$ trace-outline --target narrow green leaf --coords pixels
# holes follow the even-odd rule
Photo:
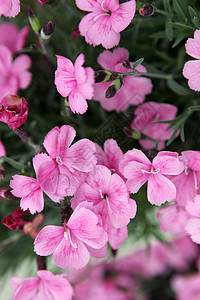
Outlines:
[[[188,96],[193,94],[193,92],[186,88],[182,86],[173,79],[169,79],[168,81],[167,79],[167,84],[170,89],[175,93],[178,95],[183,96]]]
[[[193,17],[198,17],[198,15],[196,11],[195,12],[195,8],[194,10],[189,4],[188,9],[191,19],[195,18]]]
[[[165,31],[168,39],[171,41],[172,41],[173,37],[173,29],[172,24],[174,24],[170,21],[171,22],[167,22],[165,27]]]
[[[175,130],[168,141],[166,145],[168,146],[172,143],[175,138],[176,134],[178,130]]]
[[[183,123],[180,129],[180,135],[182,142],[185,142],[185,136],[184,129],[184,125]]]
[[[132,68],[133,70],[144,61],[144,58],[142,58],[138,59],[133,65]]]
[[[195,26],[195,27],[199,29],[199,22],[200,24],[199,19],[198,17],[193,17],[192,21]]]
[[[174,9],[179,18],[182,22],[187,23],[188,21],[188,20],[182,9],[177,0],[173,0],[173,3]]]
[[[179,46],[179,43],[187,36],[184,32],[183,34],[179,34],[175,40],[172,46],[172,48],[175,48],[178,44]]]
[[[200,105],[198,105],[194,106],[188,107],[188,110],[193,111],[200,111]]]
[[[186,31],[185,32],[189,33],[193,32],[196,28],[192,27],[193,26],[186,25],[182,23],[176,22],[170,22],[168,23],[172,25],[171,26],[178,29],[182,31]]]
[[[154,33],[148,36],[151,38],[166,38],[166,32],[164,31],[159,31]]]
[[[16,169],[21,170],[25,168],[25,165],[15,161],[15,160],[12,159],[6,156],[2,156],[1,159],[5,162],[6,162],[10,165]]]
[[[165,9],[167,12],[171,13],[171,5],[170,0],[163,0],[163,4]]]

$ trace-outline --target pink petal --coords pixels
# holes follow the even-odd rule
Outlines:
[[[59,267],[64,268],[70,267],[71,268],[79,269],[84,267],[89,262],[90,256],[90,255],[87,249],[84,244],[80,241],[72,234],[71,233],[71,238],[72,242],[75,247],[73,247],[69,241],[64,238],[62,240],[56,249],[53,256],[54,261]]]
[[[57,90],[61,95],[61,96],[65,97],[69,96],[70,92],[74,89],[76,88],[77,84],[75,78],[76,77],[69,77],[69,74],[63,71],[64,70],[57,69],[55,73],[55,83]]]
[[[124,242],[128,236],[128,231],[127,226],[125,226],[121,228],[113,228],[109,230],[108,234],[109,238],[109,242],[112,248],[113,249],[115,250],[119,248]]]
[[[123,175],[128,179],[126,183],[128,190],[132,193],[136,193],[145,182],[149,179],[150,175],[151,174],[145,173],[145,171],[149,172],[150,170],[150,166],[134,161],[130,161],[125,167],[120,169]]]
[[[38,153],[40,154],[36,154],[33,158],[33,166],[37,177],[38,172],[40,167],[43,163],[50,162],[52,161],[51,157],[50,157],[45,153]]]
[[[5,16],[10,18],[11,17],[15,17],[20,11],[20,4],[19,0],[12,0],[11,3],[12,1],[12,5],[10,10],[5,12],[4,15]]]
[[[148,201],[152,204],[158,205],[159,206],[167,201],[168,203],[176,198],[176,190],[175,186],[169,179],[158,173],[159,174],[153,174],[149,177],[148,182],[147,191],[147,195]]]
[[[39,213],[40,212],[44,209],[44,203],[43,192],[39,187],[38,190],[36,190],[32,192],[30,192],[30,194],[22,198],[20,202],[20,206],[24,211],[28,209],[29,209],[30,213],[33,214],[37,212]]]
[[[53,253],[63,238],[64,233],[66,228],[59,226],[47,225],[49,226],[44,227],[38,234],[34,242],[34,250],[38,255],[43,256],[47,256]]]
[[[195,30],[194,34],[194,38],[189,38],[186,43],[185,46],[187,54],[195,58],[200,59],[200,30]]]
[[[99,55],[97,60],[100,66],[104,69],[111,70],[115,71],[115,66],[120,63],[122,63],[123,60],[128,60],[129,58],[129,53],[127,49],[118,47],[117,49],[114,49],[113,54],[111,51],[105,50]]]
[[[190,215],[197,218],[200,218],[200,195],[197,195],[194,199],[194,201],[188,201],[186,205],[185,204],[185,208]]]
[[[119,9],[111,13],[111,17],[110,17],[113,30],[116,32],[119,32],[123,30],[129,25],[135,14],[136,7],[136,3],[135,0],[131,0],[133,1],[128,1],[119,5]]]
[[[186,230],[190,236],[193,242],[196,242],[194,243],[200,244],[200,219],[198,218],[192,218],[190,219],[189,219],[185,227]]]
[[[120,168],[123,169],[129,162],[134,161],[135,161],[142,164],[149,166],[149,168],[151,167],[151,163],[150,161],[142,151],[137,149],[133,149],[126,152],[122,161],[120,164]]]
[[[63,159],[63,163],[69,168],[71,167],[83,172],[88,172],[92,170],[96,164],[96,158],[94,155],[96,148],[94,144],[94,143],[87,139],[81,139],[70,147],[64,157],[64,154],[62,158]]]
[[[187,167],[191,169],[192,170],[196,171],[200,171],[200,151],[194,151],[190,150],[188,151],[184,151],[181,153],[182,155],[186,160]]]
[[[12,54],[10,50],[6,46],[2,45],[0,45],[0,72],[5,73],[6,70],[7,72],[7,69],[10,69],[12,61]]]
[[[40,282],[40,279],[38,278],[28,278],[22,282],[17,289],[17,290],[14,294],[12,298],[14,300],[21,300],[25,299],[28,300],[37,299],[38,297],[38,290]]]
[[[58,69],[62,69],[61,70],[69,73],[74,74],[74,67],[72,62],[67,58],[63,56],[57,55],[56,54],[57,60],[57,65]]]
[[[66,155],[67,152],[69,147],[76,135],[76,131],[71,126],[67,125],[64,125],[59,129],[57,126],[52,129],[46,136],[43,144],[45,148],[51,157],[54,159],[58,156],[62,158],[62,157]]]
[[[10,10],[11,10],[12,5],[12,1],[10,0],[4,1],[6,0],[0,0],[0,16],[5,13],[9,11]]]
[[[94,203],[94,204],[99,202],[101,199],[100,194],[98,189],[94,189],[93,187],[86,183],[84,183],[77,191],[75,195],[71,200],[71,205],[74,210],[78,205],[80,203],[83,201],[86,201]]]
[[[164,175],[177,175],[183,172],[184,168],[184,164],[176,157],[168,156],[162,155],[164,156],[157,156],[153,159],[152,164],[155,169],[159,169],[161,171],[158,171]]]
[[[103,248],[97,249],[93,248],[87,245],[86,246],[91,256],[97,258],[102,258],[107,256],[108,248],[106,243],[105,246],[101,247]]]
[[[101,1],[97,0],[76,0],[76,4],[78,8],[84,11],[92,12],[93,11],[99,9],[101,9],[101,4],[100,6]]]
[[[70,218],[67,224],[67,226],[73,233],[77,238],[90,246],[90,247],[98,249],[103,247],[106,244],[107,240],[107,235],[103,229],[99,226],[97,226],[98,220],[98,219],[97,215],[90,210],[83,207],[79,208],[79,206],[78,206]]]
[[[191,89],[196,91],[200,91],[200,60],[192,60],[187,62],[186,62],[183,69],[183,76],[188,79],[189,79],[188,84]]]
[[[102,194],[107,193],[109,189],[110,185],[111,175],[111,171],[107,168],[104,166],[97,165],[94,169],[89,175],[87,179],[87,182],[91,187],[99,192],[100,189],[102,193]]]
[[[84,98],[88,100],[92,99],[94,92],[93,83],[94,85],[94,72],[92,68],[88,67],[83,70],[85,70],[86,78],[84,83],[78,85],[78,89],[80,93]]]
[[[118,174],[115,173],[111,175],[111,177],[110,184],[108,192],[109,194],[109,201],[115,202],[116,201],[127,203],[128,203],[129,197],[129,195],[127,189],[126,184],[124,181]]]
[[[81,66],[84,64],[85,60],[84,55],[82,54],[80,54],[77,58],[74,65],[74,69],[76,80],[78,84],[84,84],[86,80],[86,74],[85,69]]]
[[[71,109],[73,113],[77,113],[84,114],[86,111],[88,107],[87,101],[86,100],[79,91],[78,88],[75,88],[69,95],[69,103],[70,109]]]

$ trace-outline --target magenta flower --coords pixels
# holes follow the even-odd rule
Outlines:
[[[137,105],[143,102],[147,94],[151,93],[152,89],[152,83],[150,79],[144,77],[138,76],[128,76],[123,81],[123,85],[120,89],[115,96],[109,99],[105,97],[105,93],[111,82],[97,83],[94,84],[94,94],[93,99],[100,102],[102,106],[105,110],[110,111],[114,110],[118,112],[124,111],[131,105]],[[106,70],[115,71],[124,73],[129,71],[122,66],[122,60],[129,60],[129,53],[127,49],[123,48],[117,48],[112,52],[107,50],[100,54],[97,60],[99,64]],[[140,64],[136,69],[140,72],[146,72],[146,68]]]
[[[190,88],[196,91],[200,91],[200,44],[200,30],[196,30],[194,33],[194,38],[189,38],[187,41],[185,46],[187,54],[197,59],[198,60],[191,60],[186,62],[183,69],[183,76],[188,79],[188,84]]]
[[[70,284],[66,278],[65,279],[66,275],[62,274],[63,275],[54,275],[49,271],[41,270],[37,272],[38,277],[36,278],[31,277],[24,280],[20,278],[16,277],[12,277],[11,281],[11,285],[14,292],[11,300],[42,300],[46,299],[57,300],[71,300],[73,295],[73,290]]]
[[[190,216],[190,218],[187,223],[185,227],[186,230],[190,236],[193,242],[200,244],[200,195],[197,195],[194,199],[193,201],[188,201],[185,207]]]
[[[43,144],[48,154],[52,158],[42,165],[38,173],[38,180],[43,190],[53,194],[55,189],[59,192],[62,185],[62,190],[65,191],[65,196],[75,195],[74,194],[82,182],[84,182],[88,172],[92,170],[96,164],[96,158],[95,156],[96,148],[94,143],[87,139],[82,139],[77,142],[70,147],[73,140],[75,138],[76,132],[71,126],[67,125],[63,125],[60,129],[58,127],[54,127],[46,136]],[[51,172],[51,178],[49,176]]]
[[[0,24],[0,44],[4,45],[9,48],[9,49],[13,54],[22,49],[23,48],[28,34],[29,29],[29,25],[24,27],[20,30],[18,30],[18,28],[15,24],[7,22],[5,23]]]
[[[109,240],[114,245],[118,243],[121,245],[126,237],[127,235],[126,229],[123,228],[130,222],[130,218],[134,218],[136,214],[136,204],[134,200],[129,198],[129,195],[124,180],[116,173],[112,174],[110,170],[104,166],[98,165],[90,172],[85,182],[80,187],[77,191],[75,195],[71,200],[72,208],[75,208],[80,202],[86,201],[93,204],[93,211],[101,216],[104,228],[107,231]],[[117,231],[113,229],[122,229],[118,231],[119,235],[117,235]]]
[[[88,206],[87,202],[80,204],[74,211],[67,223],[63,226],[56,226],[50,225],[45,227],[40,231],[35,240],[34,245],[34,251],[39,255],[43,256],[47,256],[53,253],[53,257],[54,261],[59,267],[64,268],[70,267],[77,269],[84,267],[89,262],[90,256],[90,248],[99,249],[103,247],[106,243],[108,239],[107,234],[99,224],[99,219],[97,215],[89,209],[87,208]]]
[[[181,206],[185,206],[185,204],[189,201],[193,201],[196,195],[200,193],[200,151],[196,151],[188,150],[189,151],[185,151],[181,152],[183,161],[185,167],[183,172],[179,175],[172,178],[171,179],[174,184],[176,187],[177,192],[176,199],[176,203]]]
[[[97,164],[100,165],[106,166],[107,168],[111,170],[112,173],[116,173],[122,177],[123,177],[119,169],[119,164],[120,162],[123,158],[123,153],[122,151],[115,140],[113,139],[109,139],[105,141],[104,146],[104,152],[102,149],[97,143],[96,146],[96,152]]]
[[[5,123],[9,126],[14,130],[18,128],[23,124],[24,124],[27,119],[28,115],[28,109],[27,105],[28,105],[25,99],[18,96],[12,95],[8,95],[2,99],[0,106],[0,121]]]
[[[58,91],[63,97],[68,97],[69,105],[71,109],[74,113],[78,113],[83,114],[85,113],[88,107],[86,99],[90,100],[93,96],[94,72],[92,68],[89,67],[85,68],[81,66],[84,64],[84,55],[80,54],[77,58],[73,67],[72,62],[68,58],[58,55],[57,56],[57,61],[58,65],[57,69],[55,73],[55,84]]]
[[[3,15],[6,17],[15,17],[20,11],[20,4],[19,0],[1,0],[0,3],[0,18],[2,14]]]
[[[160,121],[171,120],[175,118],[177,111],[177,107],[173,105],[164,103],[151,102],[147,102],[142,104],[134,110],[135,117],[130,127],[140,132],[143,134],[158,142],[158,149],[160,150],[164,148],[164,141],[168,140],[171,136],[173,134],[173,130],[168,128],[170,124],[158,123],[151,123],[155,121]],[[138,142],[143,146],[143,148],[147,149],[155,147],[155,143],[147,139],[142,139]]]
[[[31,64],[31,60],[28,56],[24,54],[20,55],[13,61],[12,60],[12,54],[9,48],[8,48],[4,45],[0,45],[0,102],[6,95],[11,94],[15,95],[17,94],[19,89],[23,89],[27,88],[31,81],[31,73],[26,69],[30,68]]]
[[[42,211],[44,207],[44,200],[43,193],[44,189],[42,188],[39,179],[38,181],[38,177],[40,170],[40,168],[48,162],[50,163],[52,159],[46,154],[42,153],[36,155],[33,159],[33,164],[35,171],[37,179],[21,175],[14,175],[12,180],[10,181],[10,185],[13,190],[10,192],[15,196],[21,198],[20,207],[24,210],[30,209],[31,214]],[[52,171],[47,169],[48,173],[45,175],[48,176],[49,184],[53,185],[53,187],[50,191],[46,186],[45,192],[54,202],[58,202],[66,196],[65,189],[64,178],[62,182],[64,186],[63,188],[61,184],[58,186],[59,176],[52,178]],[[56,188],[60,188],[57,190]]]
[[[95,46],[102,44],[103,47],[107,49],[111,48],[119,44],[120,38],[120,32],[122,31],[129,25],[135,14],[136,6],[136,1],[134,0],[128,1],[119,5],[119,0],[100,0],[96,1],[84,0],[76,0],[76,5],[82,10],[90,13],[84,16],[79,25],[80,34],[85,37],[86,42]]]
[[[172,175],[177,175],[181,173],[184,169],[184,164],[179,160],[178,153],[165,151],[159,152],[157,156],[153,159],[152,164],[150,161],[141,150],[134,149],[127,152],[124,156],[124,158],[120,164],[120,169],[123,174],[127,179],[127,187],[132,193],[136,193],[144,183],[148,182],[147,189],[147,196],[148,200],[151,204],[160,205],[168,201],[168,202],[176,199],[176,186],[165,176]]]
[[[176,297],[177,300],[186,300],[190,299],[195,300],[199,300],[200,296],[200,286],[199,284],[200,280],[200,276],[199,272],[194,274],[178,275],[174,276],[174,277],[172,281],[172,288],[174,289]]]

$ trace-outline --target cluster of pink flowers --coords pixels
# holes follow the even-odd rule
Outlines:
[[[28,87],[31,81],[31,74],[28,70],[31,65],[31,60],[29,56],[25,54],[18,55],[13,61],[13,57],[17,54],[17,51],[21,50],[25,43],[29,28],[26,25],[22,30],[18,30],[17,26],[11,23],[4,23],[0,25],[0,103],[4,97],[10,94],[15,95],[17,94],[19,89],[24,89]]]

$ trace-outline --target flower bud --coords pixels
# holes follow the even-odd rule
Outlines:
[[[9,126],[14,130],[18,128],[23,124],[24,124],[27,119],[28,115],[28,109],[26,100],[16,95],[6,95],[8,96],[4,97],[1,103],[0,110],[0,121],[5,123]]]
[[[127,69],[132,69],[131,66],[130,62],[127,60],[123,60],[122,63],[123,67]]]
[[[106,91],[105,95],[107,99],[108,98],[111,98],[115,96],[115,95],[122,86],[123,84],[123,82],[121,78],[118,78],[114,80],[113,81],[110,85]]]
[[[108,82],[112,80],[111,77],[112,79],[112,72],[111,72],[107,70],[98,70],[100,71],[96,71],[95,74],[95,83],[104,82]]]
[[[40,25],[39,19],[37,17],[34,13],[31,7],[29,7],[28,10],[28,16],[29,22],[31,26],[31,27],[35,33],[39,33],[38,32],[41,26]]]
[[[41,30],[40,35],[43,40],[46,40],[50,38],[55,28],[55,26],[53,22],[51,21],[49,21],[45,23]]]
[[[139,14],[143,16],[150,16],[154,14],[155,10],[153,5],[151,4],[147,4],[149,3],[141,5],[140,9],[139,10]]]

